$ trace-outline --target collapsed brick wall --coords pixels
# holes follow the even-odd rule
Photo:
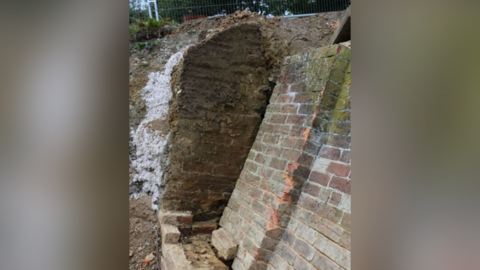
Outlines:
[[[220,221],[220,225],[239,245],[233,265],[234,270],[247,269],[350,269],[350,122],[350,49],[340,45],[334,45],[287,58],[273,93],[264,119],[232,195]]]
[[[236,181],[255,138],[264,113],[271,90],[267,78],[266,63],[261,51],[261,36],[258,22],[235,25],[204,40],[195,46],[188,48],[182,61],[172,77],[173,102],[170,107],[170,127],[171,135],[169,161],[169,167],[162,182],[161,211],[191,211],[195,220],[207,220],[218,216],[222,213],[235,186]]]

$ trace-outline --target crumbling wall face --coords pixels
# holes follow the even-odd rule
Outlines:
[[[340,45],[334,45],[287,58],[273,93],[264,119],[232,195],[220,221],[220,225],[239,244],[232,269],[350,269],[350,87],[350,49]]]
[[[166,64],[164,72],[153,72],[148,75],[148,82],[141,92],[142,98],[140,99],[146,106],[145,116],[143,118],[138,115],[134,116],[137,121],[141,119],[138,125],[133,124],[130,128],[130,146],[131,150],[130,157],[131,161],[130,168],[132,175],[130,182],[130,196],[136,198],[152,195],[152,205],[153,209],[157,209],[156,201],[158,201],[159,195],[159,189],[165,165],[165,149],[169,138],[168,121],[169,101],[172,95],[170,80],[173,67],[179,63],[182,58],[183,52],[181,51],[172,55]]]
[[[221,215],[233,190],[243,164],[253,143],[266,108],[270,89],[267,77],[266,63],[261,51],[259,24],[255,23],[244,23],[232,27],[209,37],[186,51],[182,62],[174,73],[172,81],[173,96],[169,114],[171,136],[169,168],[162,183],[163,187],[161,205],[162,210],[179,211],[192,211],[195,220],[206,220]]]

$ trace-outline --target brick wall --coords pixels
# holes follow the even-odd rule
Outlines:
[[[243,23],[231,27],[204,40],[195,46],[188,48],[181,63],[172,76],[173,102],[170,108],[170,128],[171,136],[169,154],[170,165],[162,182],[162,198],[160,204],[161,210],[180,211],[191,211],[196,221],[211,219],[220,216],[229,199],[246,158],[258,132],[271,90],[268,82],[266,64],[261,52],[259,25],[255,23]]]
[[[266,114],[231,197],[220,221],[220,225],[232,236],[239,245],[233,265],[233,269],[296,269],[300,270],[313,269],[350,269],[350,198],[351,190],[350,149],[350,49],[340,45],[334,45],[287,58],[271,98]]]

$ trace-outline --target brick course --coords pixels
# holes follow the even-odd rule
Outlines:
[[[242,172],[220,222],[220,226],[236,240],[239,246],[233,265],[233,269],[309,269],[350,269],[350,196],[351,192],[350,135],[350,49],[339,45],[334,45],[287,58],[273,93],[263,121]]]

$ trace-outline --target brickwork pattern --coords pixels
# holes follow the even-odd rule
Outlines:
[[[264,119],[227,206],[220,221],[220,226],[228,232],[239,245],[235,260],[232,267],[236,270],[245,269],[350,269],[350,197],[351,193],[350,146],[350,49],[340,45],[334,45],[287,58],[273,93]]]
[[[163,210],[178,211],[191,211],[196,221],[210,220],[221,215],[232,193],[246,158],[254,141],[267,105],[270,88],[267,76],[266,64],[261,51],[259,25],[255,23],[245,23],[234,26],[214,35],[186,51],[183,61],[173,75],[172,84],[174,95],[173,102],[170,108],[171,127],[170,164],[162,183],[162,199],[160,205]]]

